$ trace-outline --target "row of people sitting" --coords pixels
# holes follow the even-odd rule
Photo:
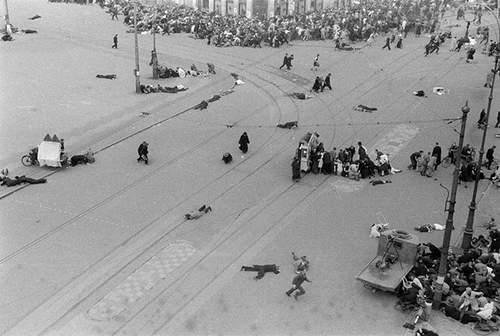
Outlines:
[[[208,76],[208,73],[216,73],[210,71],[210,65],[208,71],[209,72],[205,72],[198,70],[196,66],[193,63],[188,71],[181,67],[171,68],[164,65],[158,65],[158,74],[159,78],[173,78],[177,77],[184,78],[188,76],[196,77],[201,76]],[[153,62],[150,62],[150,66],[152,66]]]

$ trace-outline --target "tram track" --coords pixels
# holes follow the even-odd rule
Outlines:
[[[189,269],[191,270],[202,261],[206,258],[212,253],[213,253],[220,244],[226,241],[233,236],[238,233],[238,229],[237,231],[235,231],[228,237],[221,242],[215,247],[211,250],[210,250],[208,254],[204,255],[204,257],[196,264],[191,268]],[[177,311],[179,311],[182,309],[194,299],[194,297],[193,297],[183,306]],[[145,306],[134,315],[135,316],[145,309],[147,306],[148,308],[148,304],[145,305]],[[290,184],[286,190],[279,194],[281,195],[289,190],[288,188],[289,188],[294,184]],[[117,330],[116,330],[114,334],[115,334],[121,330],[125,325],[124,325]],[[168,286],[165,290],[166,290],[176,283],[178,280],[177,281]],[[212,280],[216,282],[217,276]],[[320,186],[327,180],[325,179],[321,184]],[[254,242],[257,243],[261,237]],[[229,265],[224,269],[226,269],[231,265]],[[207,286],[209,286],[211,282],[206,285]],[[178,278],[178,279],[182,278],[182,276]],[[284,93],[285,91],[281,89]],[[308,194],[306,197],[307,197],[310,195]],[[250,245],[250,247],[248,249],[252,247]],[[246,249],[243,253],[246,251],[247,251]],[[200,291],[201,292],[203,289],[200,290]],[[278,223],[274,224],[277,225]],[[134,317],[130,318],[133,319]],[[271,160],[270,158],[269,162]],[[234,259],[237,260],[237,259],[238,258]]]
[[[263,145],[256,150],[260,150],[264,148],[271,142],[277,131],[275,129]],[[84,216],[88,213],[103,205],[97,205],[97,207],[88,209],[88,212],[86,212],[79,214],[75,217],[75,220]],[[100,151],[102,151],[106,150],[119,142],[112,144],[101,149]],[[128,188],[122,191],[124,192],[132,188],[140,182],[137,182],[136,184],[129,186],[125,187]],[[168,118],[169,119],[162,122],[164,122],[176,117],[182,115],[180,111],[178,114]],[[165,165],[159,168],[160,169],[173,163],[177,161],[168,161],[170,162],[163,164]],[[265,81],[264,77],[257,75],[253,75],[260,80]],[[150,173],[152,174],[145,177],[143,178],[148,178],[152,176],[156,173],[157,173],[157,170],[154,171]],[[297,111],[297,115],[298,119],[300,117],[297,104],[294,102],[295,107],[296,106]],[[245,159],[246,160],[239,163],[237,164],[239,165],[244,163],[244,162],[252,157],[252,154]],[[255,82],[248,78],[247,79],[248,75],[245,80],[256,85]],[[106,202],[110,201],[116,197],[110,196],[111,198],[102,201]],[[280,89],[275,83],[269,82],[269,84],[271,84],[276,87],[274,88]],[[188,150],[175,159],[179,160],[182,156],[183,155],[185,155]],[[222,131],[213,136],[220,136],[220,135],[224,133],[224,131]],[[279,121],[283,121],[281,119],[282,112],[280,109],[279,114],[280,116]],[[127,136],[127,139],[136,135],[140,133],[138,133]],[[254,174],[257,170],[262,168],[264,166],[260,166],[251,174]],[[178,206],[183,203],[179,203],[171,209],[168,210],[170,211]],[[226,173],[228,173],[234,169],[235,169],[239,166],[234,166],[231,170]],[[129,239],[120,245],[126,244],[131,238],[129,238]],[[154,125],[150,125],[149,127],[141,132],[145,131],[150,128]],[[284,146],[283,150],[284,149],[291,146],[290,145],[289,143],[288,146]],[[5,262],[5,260],[1,259],[0,258],[0,263]],[[266,160],[266,164],[272,160],[272,158],[267,161]],[[265,94],[271,95],[264,90],[263,90]],[[225,174],[221,176],[220,175],[219,179],[223,178]],[[237,184],[232,186],[232,189],[233,188],[239,185]],[[295,130],[290,137],[291,138],[293,134],[297,133],[296,132]],[[214,181],[209,182],[211,183],[209,184],[213,183],[218,180],[218,179]],[[275,99],[273,96],[274,102],[276,104],[277,104]],[[282,92],[285,93],[285,91],[281,89],[281,93]],[[186,112],[190,110],[191,108],[184,111]],[[183,223],[181,222],[177,224],[181,225]],[[243,69],[239,69],[240,71],[244,71]],[[121,140],[125,142],[126,139]],[[251,65],[247,65],[248,68]],[[241,120],[239,121],[245,120],[245,118]],[[141,231],[136,234],[140,234]],[[323,180],[322,184],[325,182]],[[205,187],[208,188],[208,185]],[[288,186],[291,187],[292,185]],[[228,192],[229,190],[225,191]],[[230,71],[232,70],[227,70]],[[285,189],[288,190],[290,189]],[[151,246],[147,247],[148,248]]]

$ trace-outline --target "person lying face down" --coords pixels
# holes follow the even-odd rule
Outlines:
[[[275,274],[279,274],[280,272],[279,266],[275,264],[265,264],[267,265],[262,265],[242,266],[240,270],[241,271],[253,271],[257,272],[257,276],[253,279],[257,280],[261,279],[264,277],[265,273],[271,272]]]
[[[24,176],[17,176],[13,179],[10,178],[6,176],[1,179],[1,183],[0,185],[5,185],[9,187],[15,186],[23,183],[34,184],[46,183],[47,181],[45,178],[37,179],[30,178],[23,175]]]

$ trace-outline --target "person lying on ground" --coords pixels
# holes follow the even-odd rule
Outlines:
[[[371,112],[379,110],[376,108],[370,107],[360,104],[356,106],[355,105],[354,110],[362,112],[367,112],[371,113]]]
[[[3,177],[0,185],[5,185],[9,187],[15,186],[23,183],[34,184],[46,183],[47,181],[45,178],[37,179],[30,178],[23,175],[24,176],[17,176],[13,179],[11,179],[7,176]]]
[[[34,17],[29,18],[29,20],[33,20],[41,18],[41,16],[37,14],[37,15],[32,16]]]
[[[204,100],[192,108],[196,110],[197,109],[202,110],[207,108],[208,106],[208,102]]]
[[[211,211],[213,211],[212,210],[211,206],[204,205],[197,210],[198,211],[193,211],[187,214],[185,214],[185,219],[190,220],[197,219],[201,217],[205,214]]]
[[[222,97],[219,95],[216,95],[212,96],[209,100],[208,98],[207,102],[211,103],[209,102],[214,102],[220,99]]]
[[[378,180],[371,180],[369,183],[373,185],[373,186],[383,184],[392,183],[392,181],[388,180],[380,180],[376,179]]]
[[[261,279],[264,277],[265,273],[271,272],[275,274],[279,274],[280,272],[279,266],[275,264],[265,264],[267,265],[262,265],[242,266],[240,270],[241,271],[248,271],[257,272],[257,276],[253,279],[257,280]]]
[[[116,74],[111,74],[105,75],[100,74],[96,75],[96,78],[109,79],[116,79]]]
[[[295,93],[288,94],[288,96],[302,100],[304,100],[309,99],[314,97],[312,95],[308,95],[304,93],[300,92],[293,92]]]
[[[290,121],[292,122],[288,122],[281,124],[277,124],[276,127],[281,128],[291,129],[294,128],[298,127],[298,121]]]
[[[188,90],[188,88],[180,84],[173,87],[163,86],[162,87],[159,83],[157,86],[157,92],[171,93],[175,93],[184,91]]]
[[[37,30],[29,29],[23,29],[20,31],[26,34],[31,34],[38,33]]]
[[[85,154],[81,155],[76,155],[72,156],[70,160],[71,164],[72,167],[77,165],[80,164],[94,163],[95,161],[94,153],[90,148]]]
[[[420,232],[431,232],[436,230],[438,231],[442,231],[446,228],[442,225],[437,223],[427,223],[422,225],[414,228],[414,229]]]
[[[378,238],[381,236],[381,232],[385,231],[388,229],[389,223],[380,223],[376,224],[372,224],[371,226],[369,238]]]

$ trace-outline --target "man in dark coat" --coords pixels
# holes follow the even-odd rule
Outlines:
[[[313,91],[317,93],[322,87],[322,81],[320,77],[318,76],[317,76],[314,83],[311,91]]]
[[[248,136],[246,132],[245,133],[244,131],[239,140],[239,148],[243,153],[247,153],[248,149],[248,145],[250,142]]]
[[[113,38],[113,43],[112,48],[113,48],[117,49],[118,47],[118,34],[115,34]]]
[[[390,44],[391,40],[390,37],[388,37],[387,36],[386,41],[385,45],[381,48],[384,49],[387,47],[389,51],[390,50],[391,50]]]
[[[288,55],[286,52],[285,54],[282,65],[278,68],[281,69],[285,66],[289,67],[288,66]]]
[[[331,90],[332,90],[331,83],[331,73],[327,73],[329,74],[326,76],[322,86],[321,91],[322,92],[324,91],[325,87],[327,87]]]
[[[441,162],[441,155],[442,151],[440,145],[439,147],[439,143],[436,142],[436,144],[432,151],[432,156],[434,156],[436,157],[436,161],[434,169],[436,169],[439,165]]]
[[[138,148],[138,152],[139,158],[137,158],[137,162],[144,161],[147,166],[148,162],[148,144],[145,140],[144,142],[140,144]]]
[[[294,59],[294,55],[292,54],[288,57],[286,65],[287,66],[287,70],[290,70],[292,66],[292,60]]]
[[[497,146],[493,146],[489,148],[486,153],[487,164],[486,165],[487,169],[491,169],[491,165],[494,159],[494,151],[496,147]]]
[[[358,144],[358,151],[359,159],[362,160],[366,158],[368,158],[367,151],[365,147],[363,146],[361,141],[359,141]]]
[[[301,179],[300,164],[300,158],[295,156],[292,162],[292,177],[293,181],[297,181]]]

